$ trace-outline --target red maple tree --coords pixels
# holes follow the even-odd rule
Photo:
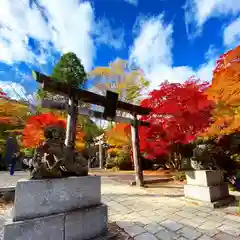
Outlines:
[[[147,121],[150,123],[150,127],[140,127],[140,150],[146,154],[148,158],[154,158],[160,155],[168,153],[172,146],[179,143],[185,144],[190,142],[196,138],[197,134],[203,131],[207,127],[208,127],[211,121],[211,111],[213,107],[213,102],[207,99],[207,97],[204,93],[209,84],[205,82],[201,83],[200,80],[192,77],[189,80],[182,84],[165,82],[161,84],[159,89],[152,91],[146,99],[141,102],[141,106],[152,108],[152,112],[147,116],[143,116],[141,120]]]
[[[24,147],[29,147],[29,148],[33,147],[33,148],[41,144],[44,140],[45,139],[44,134],[44,129],[48,126],[57,126],[65,128],[66,126],[66,121],[58,116],[56,116],[50,113],[46,113],[38,116],[32,116],[28,119],[25,127],[23,131],[23,143]]]
[[[6,93],[1,89],[3,88],[0,88],[0,98],[7,99],[9,98]]]
[[[33,116],[29,117],[26,123],[26,125],[23,131],[23,136],[22,140],[23,142],[23,146],[29,148],[34,148],[40,145],[45,140],[44,133],[44,129],[49,126],[55,126],[63,128],[66,128],[66,119],[58,115],[50,113],[43,113],[38,116]],[[84,149],[85,145],[84,138],[85,134],[79,126],[77,124],[76,131],[76,139],[75,146],[76,150],[81,151]]]

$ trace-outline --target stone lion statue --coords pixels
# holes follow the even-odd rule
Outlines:
[[[46,139],[43,144],[36,148],[35,152],[29,167],[32,169],[31,172],[32,179],[51,178],[55,178],[73,176],[84,176],[88,175],[88,163],[87,159],[82,156],[82,154],[76,151],[69,147],[65,146],[64,142],[65,136],[65,129],[60,127],[54,126],[49,126],[44,130],[44,135]]]
[[[213,169],[215,164],[214,161],[211,156],[212,145],[208,144],[198,144],[194,150],[193,148],[193,157],[191,157],[191,167],[196,170],[209,170]]]

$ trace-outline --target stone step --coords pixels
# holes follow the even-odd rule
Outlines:
[[[102,204],[94,207],[80,209],[78,210],[44,217],[40,217],[32,219],[21,221],[9,221],[5,223],[4,228],[3,236],[3,240],[11,240],[15,239],[22,240],[30,239],[39,240],[54,239],[58,240],[89,239],[95,238],[99,236],[106,236],[108,225],[108,220],[107,205]]]
[[[203,186],[192,185],[188,184],[184,185],[184,191],[185,197],[195,199],[202,201],[210,202],[214,202],[222,198],[228,197],[229,195],[228,184],[226,183],[222,183],[221,185],[213,186],[207,186],[209,187]]]

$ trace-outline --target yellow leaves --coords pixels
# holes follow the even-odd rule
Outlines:
[[[118,123],[110,129],[105,132],[105,137],[108,144],[116,146],[121,146],[121,147],[125,145],[129,145],[131,143],[130,126],[127,124],[122,123]]]
[[[81,152],[85,147],[85,143],[84,138],[85,134],[84,133],[79,126],[78,128],[77,126],[76,133],[76,137],[75,146],[76,150]]]
[[[37,75],[35,71],[32,71],[32,76],[34,80],[37,80]]]
[[[26,116],[27,112],[28,112],[28,108],[27,106],[20,103],[18,103],[14,101],[2,99],[0,99],[0,114],[6,116],[16,116],[21,117]]]
[[[134,70],[128,68],[128,62],[120,59],[116,59],[115,61],[110,63],[108,67],[98,67],[91,71],[89,74],[90,77],[97,78],[95,84],[94,82],[95,87],[104,92],[108,90],[116,92],[119,94],[119,98],[125,101],[136,101],[141,94],[142,90],[148,86],[148,82],[149,81],[145,80],[143,72],[138,69]]]
[[[110,63],[110,68],[112,69],[112,73],[113,72],[117,75],[121,75],[125,72],[124,71],[127,67],[127,61],[125,61],[121,59],[117,58],[119,59],[117,59],[114,61]]]
[[[110,148],[106,151],[111,154],[118,155],[120,152],[121,154],[121,151],[123,150],[119,149],[119,147],[114,147]]]
[[[89,72],[89,76],[91,77],[98,76],[103,76],[108,78],[119,75],[123,75],[124,73],[124,71],[127,66],[127,61],[126,61],[119,59],[114,60],[116,61],[110,62],[109,67],[98,67]]]
[[[0,99],[0,122],[3,123],[12,125],[16,126],[17,125],[21,125],[25,124],[25,120],[27,117],[29,113],[29,109],[28,106],[25,105],[18,102],[14,100],[6,99]]]
[[[75,146],[76,150],[80,152],[82,152],[85,148],[85,143],[81,141],[76,141]]]
[[[112,70],[107,67],[98,67],[96,68],[90,72],[89,71],[89,75],[90,77],[103,76],[107,77],[111,76],[112,72],[110,71]]]

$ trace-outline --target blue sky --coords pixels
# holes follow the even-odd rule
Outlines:
[[[218,56],[226,51],[239,45],[240,35],[240,0],[91,0],[87,1],[79,0],[0,0],[0,85],[11,97],[16,98],[25,95],[33,95],[37,86],[31,76],[31,70],[37,70],[49,75],[54,65],[63,53],[70,51],[75,52],[82,61],[86,70],[90,70],[96,66],[104,66],[118,57],[136,63],[145,73],[151,84],[150,89],[154,89],[163,81],[167,79],[171,82],[182,82],[193,75],[199,77],[203,80],[211,81],[211,74]]]

